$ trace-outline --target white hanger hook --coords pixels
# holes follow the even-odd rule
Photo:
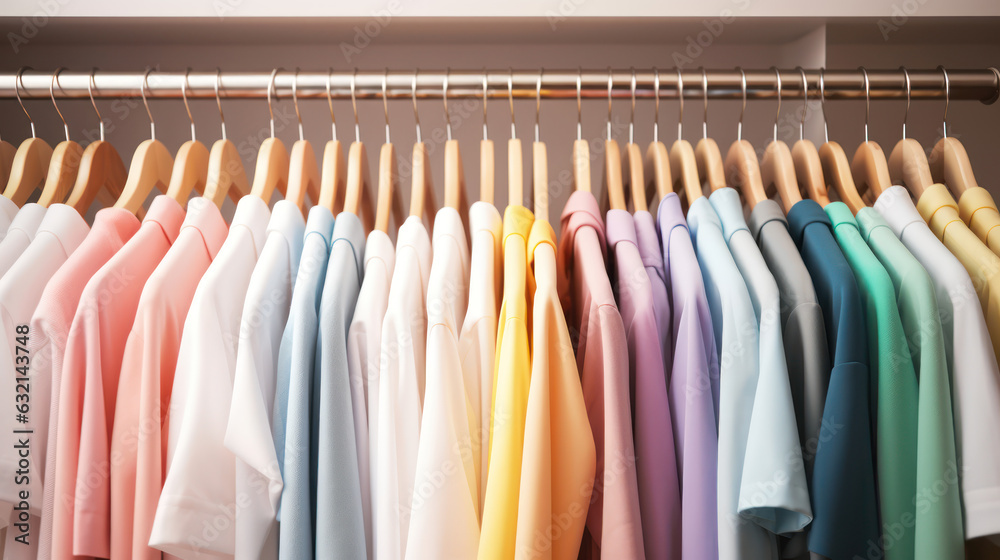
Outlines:
[[[631,67],[631,74],[630,91],[631,99],[630,118],[629,129],[629,144],[633,143],[634,139],[634,122],[636,98],[636,91],[637,81],[634,67]]]
[[[509,103],[510,107],[511,121],[511,139],[516,139],[516,132],[514,108],[513,97],[513,72],[512,68],[509,68],[508,85]]]
[[[534,129],[535,135],[535,143],[540,142],[540,126],[539,122],[540,116],[541,87],[542,83],[542,75],[545,69],[540,69],[537,79],[536,90],[536,104],[535,125]]]
[[[416,93],[417,83],[417,76],[420,69],[416,69],[413,74],[411,86],[412,98],[416,130],[416,143],[422,143],[421,125],[419,119],[419,114],[417,108],[417,97]]]
[[[227,134],[223,111],[221,103],[220,91],[221,83],[221,69],[217,67],[217,72],[215,84],[215,95],[220,115],[221,129],[222,140],[227,140]]]
[[[448,141],[452,140],[452,130],[450,118],[450,114],[448,110],[448,87],[450,68],[446,68],[446,72],[443,81],[443,90],[442,94],[444,109],[444,115],[446,126],[447,139]]]
[[[360,143],[360,128],[357,108],[356,89],[357,68],[355,66],[353,73],[350,86],[352,104],[355,123],[355,141]]]
[[[96,85],[95,75],[98,68],[93,68],[88,81],[88,94],[92,103],[92,105],[99,119],[100,142],[105,140],[105,128],[103,118],[98,109],[93,93],[93,89]]]
[[[181,89],[182,93],[182,98],[191,126],[191,135],[192,141],[196,141],[196,134],[195,123],[188,103],[187,94],[187,87],[189,87],[188,79],[191,69],[187,67]]]
[[[332,88],[332,83],[333,68],[328,68],[328,79],[326,85],[326,91],[332,124],[331,133],[332,131],[332,140],[337,141],[337,134],[335,117],[333,108],[331,88]]]
[[[655,101],[654,108],[653,141],[658,142],[659,141],[658,134],[659,107],[660,103],[660,77],[658,69],[654,68],[654,93]]]
[[[612,100],[613,78],[613,73],[610,67],[608,69],[608,85],[607,89],[608,107],[607,130],[607,140],[612,140],[612,126],[611,122],[612,118]]]
[[[800,66],[795,69],[800,73],[802,81],[803,99],[803,108],[800,117],[800,124],[799,129],[800,135],[799,139],[800,141],[804,139],[804,124],[806,113],[808,109],[808,83],[806,74],[803,68]]]
[[[151,113],[146,96],[146,91],[148,88],[148,75],[152,72],[152,68],[146,70],[143,79],[142,87],[140,89],[143,102],[150,120],[151,139],[155,141],[155,122]]]
[[[267,94],[267,99],[270,121],[270,130],[271,138],[275,138],[275,125],[272,102],[272,92],[276,98],[277,97],[275,84],[276,78],[279,68],[275,68],[272,72],[268,83]]]
[[[23,74],[25,70],[30,69],[30,67],[24,66],[19,69],[16,76],[15,93],[17,100],[28,119],[30,124],[31,134],[32,138],[36,138],[35,125],[20,96],[20,88],[23,88]]]
[[[866,105],[864,129],[865,143],[869,143],[869,127],[870,105],[870,83],[867,71],[864,67],[859,67],[863,75],[863,79],[865,94]]]
[[[678,67],[677,72],[677,86],[679,107],[677,131],[678,133],[678,141],[682,140],[683,121],[684,99],[684,82],[681,70]]]
[[[299,68],[297,67],[294,72],[293,78],[292,89],[293,104],[298,122],[299,140],[304,141],[304,134],[303,125],[299,109],[297,95],[297,81],[299,73]]]
[[[488,73],[484,67],[483,74],[483,139],[484,141],[488,140],[487,108],[488,92]]]
[[[910,77],[906,68],[901,66],[900,68],[904,75],[905,88],[906,92],[906,102],[903,122],[902,125],[902,138],[906,140],[906,129],[911,100],[911,84]]]
[[[780,116],[782,97],[782,83],[780,71],[777,67],[772,67],[772,69],[775,73],[776,79],[777,105],[775,119],[773,127],[773,136],[772,141],[777,142],[778,123]]]
[[[384,109],[385,123],[385,143],[390,145],[390,127],[387,96],[387,81],[389,69],[385,68],[382,81],[382,97]]]
[[[62,67],[58,67],[53,73],[50,85],[50,95],[53,105],[63,124],[66,141],[70,141],[70,137],[68,125],[56,102],[54,95],[54,88],[58,86],[62,89],[58,82],[58,75],[66,68]]]
[[[950,81],[948,73],[944,66],[939,66],[938,69],[942,71],[944,77],[945,95],[945,107],[943,121],[943,138],[948,138],[947,129],[947,118],[950,101]]]
[[[707,70],[702,66],[702,84],[704,108],[703,113],[703,124],[702,128],[703,132],[703,139],[707,139],[708,98],[708,85]]]
[[[819,68],[819,87],[821,102],[821,111],[823,119],[824,135],[824,139],[827,144],[829,142],[828,123],[825,111],[825,68]]]
[[[738,141],[742,141],[742,136],[743,120],[747,103],[747,81],[745,72],[741,67],[737,67],[741,75],[741,89],[742,99],[741,110],[738,125],[738,133],[737,137]]]

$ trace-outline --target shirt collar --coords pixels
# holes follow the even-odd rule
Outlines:
[[[290,277],[294,279],[297,275],[299,260],[301,254],[305,227],[305,223],[301,212],[295,204],[285,200],[280,200],[275,204],[268,222],[267,236],[277,235],[287,243],[292,256],[290,260],[291,266]]]
[[[834,229],[841,225],[848,225],[857,228],[857,223],[848,206],[842,202],[830,202],[824,209]]]
[[[978,186],[974,186],[969,188],[960,195],[959,202],[960,217],[967,223],[971,223],[973,215],[979,210],[988,209],[998,212],[993,198],[986,189]]]
[[[429,276],[429,270],[432,258],[432,249],[430,240],[421,218],[417,216],[409,216],[398,230],[396,252],[406,247],[411,247],[417,253],[421,276],[423,283],[422,285],[426,287]]]
[[[859,210],[856,219],[859,229],[866,242],[870,242],[870,238],[875,230],[883,227],[889,229],[890,227],[886,220],[873,208],[867,207]]]
[[[827,227],[828,229],[832,227],[831,221],[819,204],[813,200],[809,199],[804,199],[794,204],[788,213],[787,218],[790,233],[797,245],[801,246],[804,232],[808,226],[814,223],[819,223]]]
[[[251,235],[255,250],[255,254],[259,255],[266,238],[271,212],[266,203],[259,196],[248,195],[240,198],[230,228],[230,232],[240,226],[244,227]]]
[[[961,221],[958,211],[958,206],[951,194],[943,184],[934,184],[924,191],[917,203],[917,209],[929,226],[939,238],[943,237],[945,229],[952,223]]]
[[[185,211],[183,207],[171,198],[164,195],[158,195],[153,200],[143,220],[143,224],[148,223],[155,224],[159,226],[168,240],[170,244],[173,244],[185,220]]]
[[[874,207],[897,236],[902,236],[904,230],[910,225],[915,223],[925,225],[923,220],[912,200],[908,190],[900,186],[892,186],[884,191],[874,203]]]
[[[737,232],[742,230],[749,231],[743,212],[743,209],[739,194],[735,189],[725,187],[714,192],[710,195],[709,200],[718,215],[721,222],[725,237],[727,241]]]
[[[140,223],[134,214],[122,208],[118,208],[111,207],[101,209],[96,213],[93,226],[90,231],[102,231],[108,237],[115,237],[116,241],[112,245],[120,247],[131,238],[140,227]]]
[[[657,219],[661,235],[665,237],[667,231],[677,226],[687,227],[687,223],[683,212],[681,208],[680,199],[676,193],[671,192],[661,199],[657,211]]]
[[[609,246],[613,248],[619,243],[627,242],[637,246],[637,241],[634,221],[631,214],[627,210],[615,209],[610,209],[606,215],[606,222],[607,242]]]
[[[698,230],[703,224],[709,224],[721,231],[722,225],[717,213],[713,206],[706,197],[703,196],[698,198],[690,204],[687,216],[687,220],[690,230],[695,237]],[[663,228],[663,224],[661,224],[661,232]]]
[[[555,233],[550,223],[546,220],[535,220],[531,229],[528,240],[528,254],[529,262],[533,267],[535,249],[540,245],[545,244],[552,246],[553,250],[556,251]]]
[[[27,203],[17,212],[8,229],[8,233],[19,230],[25,233],[29,239],[33,237],[43,219],[46,212],[46,208],[36,203]]]
[[[188,211],[181,229],[194,228],[200,233],[211,259],[215,258],[228,233],[228,227],[218,207],[209,199],[202,197],[191,198],[188,204]]]
[[[787,229],[788,223],[778,203],[772,200],[765,200],[758,203],[753,209],[750,214],[749,223],[749,228],[755,239],[759,241],[760,235],[763,228],[766,224],[775,221],[781,222]]]
[[[335,219],[333,234],[333,242],[344,241],[350,245],[357,269],[359,276],[363,270],[365,245],[365,235],[363,225],[358,217],[352,213],[348,212],[341,212]]]
[[[463,256],[463,269],[468,270],[468,243],[466,239],[465,229],[459,212],[454,208],[445,206],[438,210],[434,219],[433,232],[433,242],[435,246],[435,251],[440,238],[449,237],[454,241],[445,241],[448,243],[455,243],[459,246],[461,255]]]
[[[638,249],[645,267],[654,267],[658,272],[663,270],[663,253],[660,246],[660,241],[657,232],[654,219],[651,213],[647,211],[638,211],[633,214],[634,226]]]
[[[561,217],[561,234],[560,253],[563,257],[562,261],[572,267],[572,258],[575,234],[583,227],[590,227],[596,232],[599,239],[603,259],[606,245],[605,234],[605,228],[597,201],[592,193],[584,191],[574,191],[568,199]],[[560,265],[561,269],[566,265]]]
[[[12,221],[18,212],[19,208],[12,200],[4,196],[0,196],[0,212],[7,217],[8,223]]]
[[[317,205],[310,208],[306,222],[304,238],[308,238],[311,234],[321,235],[328,249],[332,241],[334,222],[334,218],[331,211],[323,206]]]
[[[86,236],[90,229],[87,223],[73,207],[63,204],[57,203],[49,206],[44,217],[39,224],[36,235],[46,233],[53,235],[60,243],[67,254],[72,253],[79,245]]]
[[[383,262],[389,277],[391,277],[393,272],[395,258],[393,245],[391,240],[385,232],[375,229],[369,233],[365,247],[365,267],[367,268],[372,260],[376,259]]]

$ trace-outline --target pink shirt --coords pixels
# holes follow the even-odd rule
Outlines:
[[[625,330],[605,267],[605,231],[597,201],[591,193],[579,191],[573,193],[567,201],[561,220],[561,231],[558,255],[558,288],[571,333],[578,332],[577,355],[584,396],[596,446],[597,464],[595,484],[587,519],[587,530],[582,548],[582,558],[599,558],[603,549],[609,550],[608,557],[625,560],[645,558],[640,516],[630,396],[628,346]]]
[[[59,392],[60,406],[57,424],[54,478],[46,480],[46,485],[53,484],[51,558],[68,559],[75,555],[108,557],[110,529],[108,522],[110,495],[107,475],[110,463],[109,442],[123,352],[139,297],[146,280],[175,238],[184,216],[184,209],[166,196],[158,196],[153,202],[140,228],[125,245],[98,270],[85,286],[67,337]],[[77,485],[78,473],[84,484]]]
[[[158,500],[164,482],[169,404],[183,325],[197,285],[226,238],[228,227],[218,208],[207,198],[193,198],[188,205],[188,212],[176,241],[150,276],[139,300],[135,321],[125,346],[111,441],[111,560],[161,559],[163,553],[148,546]]]
[[[31,321],[33,367],[35,407],[40,414],[35,424],[37,447],[36,464],[44,470],[41,506],[41,523],[38,540],[39,544],[38,560],[49,560],[52,555],[52,525],[55,502],[54,484],[56,465],[56,450],[62,371],[68,335],[82,293],[89,280],[139,229],[140,223],[133,214],[123,209],[108,208],[98,212],[90,232],[81,244],[48,283]],[[49,398],[48,412],[46,417],[42,403],[44,398]]]

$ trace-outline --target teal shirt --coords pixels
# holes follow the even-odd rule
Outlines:
[[[857,219],[864,237],[891,277],[896,293],[900,316],[919,383],[917,434],[915,551],[917,560],[963,558],[964,544],[950,383],[943,331],[933,282],[921,264],[897,237],[883,217],[871,207],[858,211]],[[907,378],[905,388],[909,396],[911,384]]]
[[[884,557],[888,560],[910,560],[915,557],[916,509],[914,498],[916,487],[918,397],[916,376],[899,311],[892,279],[866,243],[854,218],[847,206],[835,201],[824,208],[833,225],[835,237],[855,275],[864,300],[872,375],[872,405],[875,422],[876,458],[883,540],[886,544]]]

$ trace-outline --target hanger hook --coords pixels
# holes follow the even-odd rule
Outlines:
[[[866,107],[864,129],[865,143],[869,143],[869,126],[870,104],[870,86],[869,77],[867,71],[864,67],[859,67],[863,75],[863,80],[865,92]]]
[[[421,143],[422,141],[421,127],[419,119],[419,114],[417,108],[417,97],[416,93],[418,69],[413,72],[411,88],[414,114],[416,128],[416,143]]]
[[[148,88],[148,77],[153,69],[149,67],[144,74],[142,86],[140,89],[143,102],[150,120],[151,139],[155,141],[155,124],[146,96],[146,91]]]
[[[741,67],[737,67],[741,75],[741,86],[742,102],[740,115],[738,123],[738,133],[737,137],[738,141],[742,141],[742,134],[743,122],[747,101],[747,81],[745,72]]]
[[[191,126],[191,131],[192,141],[196,141],[196,132],[195,123],[188,104],[187,95],[187,87],[189,87],[189,81],[188,77],[190,73],[191,69],[187,67],[182,85],[182,99],[184,103],[186,111],[188,115]]]
[[[304,134],[303,125],[299,109],[297,95],[297,86],[298,76],[300,71],[298,67],[296,67],[293,77],[292,90],[293,103],[298,123],[299,137],[300,142],[304,140]]]
[[[911,84],[910,77],[906,68],[901,66],[900,68],[904,75],[905,88],[906,92],[906,102],[903,122],[902,127],[902,138],[906,140],[906,128],[911,100]]]
[[[947,129],[947,118],[950,101],[950,81],[948,73],[944,66],[939,66],[938,69],[942,71],[944,77],[945,95],[945,107],[943,121],[943,138],[948,138]]]
[[[50,96],[56,111],[63,123],[66,141],[70,140],[69,130],[68,125],[56,102],[54,95],[54,87],[58,85],[58,75],[66,68],[60,67],[54,71],[50,84]],[[61,91],[61,86],[59,86]]]
[[[819,68],[819,87],[821,102],[821,111],[823,119],[824,135],[825,142],[828,143],[829,141],[828,124],[825,111],[825,68]]]
[[[93,95],[93,89],[96,85],[95,75],[98,68],[93,68],[88,81],[88,94],[92,103],[92,105],[99,119],[100,142],[105,140],[105,128],[102,115],[100,113]]]
[[[612,140],[612,135],[611,131],[612,127],[611,123],[612,117],[612,100],[613,78],[613,71],[609,66],[608,71],[608,85],[607,89],[608,107],[607,132],[607,140]]]
[[[703,139],[707,139],[707,129],[708,107],[708,83],[707,72],[703,66],[702,69],[702,83],[704,107],[703,116]]]
[[[782,98],[782,83],[780,71],[776,66],[771,68],[775,72],[776,78],[777,106],[775,119],[773,127],[773,136],[772,141],[776,143],[777,139],[778,123],[780,117],[780,113]]]
[[[28,119],[30,124],[31,134],[32,138],[36,138],[35,125],[20,96],[20,88],[23,88],[23,72],[31,67],[24,66],[23,65],[18,71],[16,76],[15,93],[17,100]]]
[[[542,77],[544,69],[540,69],[537,79],[536,88],[536,98],[535,131],[535,141],[536,143],[540,142],[540,127],[539,123]]]
[[[388,108],[387,87],[387,79],[389,70],[386,66],[383,76],[382,83],[382,97],[384,109],[385,123],[385,143],[390,144],[390,128]]]
[[[483,140],[488,141],[488,123],[487,125],[488,118],[487,111],[488,89],[488,72],[484,67],[483,74]]]
[[[629,144],[633,143],[634,137],[634,121],[636,98],[636,92],[637,80],[634,67],[631,67],[631,74],[630,91],[631,99],[630,118],[629,131]]]
[[[654,108],[653,141],[655,142],[659,142],[658,135],[658,123],[660,99],[660,76],[657,68],[654,68],[654,93],[655,101]]]
[[[357,107],[356,88],[357,68],[355,67],[353,72],[350,86],[352,103],[355,123],[355,141],[360,143],[360,130]]]
[[[800,135],[799,139],[800,141],[804,139],[804,123],[808,106],[808,83],[805,71],[801,66],[795,68],[800,74],[802,80],[803,102],[803,108],[800,117],[800,124],[799,129]]]
[[[582,140],[582,68],[578,66],[578,74],[576,82],[577,113],[577,140]]]
[[[326,85],[326,91],[332,124],[332,140],[336,142],[337,138],[336,124],[332,100],[332,95],[331,91],[332,87],[332,83],[333,68],[328,68],[328,79]]]
[[[678,123],[677,127],[678,137],[678,141],[682,140],[683,113],[684,103],[684,97],[683,93],[684,87],[684,83],[681,70],[678,67],[677,72],[677,86],[679,106]]]
[[[217,72],[215,86],[215,95],[220,115],[221,126],[222,140],[227,140],[227,135],[224,114],[222,109],[220,93],[219,94],[221,83],[221,69],[217,67]]]
[[[511,139],[515,139],[516,137],[515,117],[514,113],[513,92],[513,72],[512,68],[509,68],[508,85],[509,103],[510,107],[511,119]]]
[[[443,90],[442,94],[444,107],[444,114],[446,125],[447,139],[448,141],[452,140],[452,130],[450,118],[450,114],[448,110],[448,87],[450,68],[446,68],[446,70],[443,82]]]
[[[275,138],[275,125],[272,102],[272,92],[276,90],[275,82],[277,73],[280,69],[276,68],[272,72],[268,83],[267,94],[267,98],[270,121],[270,128],[271,138]],[[276,97],[276,92],[274,94]]]

